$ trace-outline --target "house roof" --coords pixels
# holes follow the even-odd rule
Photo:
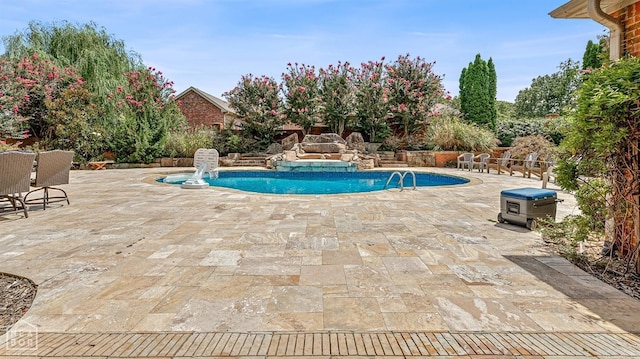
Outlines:
[[[230,108],[229,104],[225,101],[221,99],[207,93],[192,86],[191,86],[176,96],[176,101],[183,97],[187,94],[192,91],[196,93],[220,109],[224,113],[230,113],[234,114],[236,112]]]
[[[554,18],[577,19],[590,19],[587,9],[588,0],[572,0],[550,12],[549,15]],[[600,5],[604,13],[611,14],[632,4],[638,2],[638,0],[602,0]]]

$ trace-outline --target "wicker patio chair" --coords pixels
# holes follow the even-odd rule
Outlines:
[[[48,204],[63,201],[65,201],[70,204],[67,194],[63,189],[54,187],[55,186],[69,183],[69,174],[75,152],[71,151],[53,150],[49,151],[40,152],[37,159],[36,176],[31,185],[38,188],[30,191],[25,195],[24,200],[26,204],[42,204],[44,211]],[[43,196],[29,199],[30,195],[39,191],[43,191]],[[50,196],[50,190],[55,190],[61,193],[56,196]]]
[[[0,198],[8,200],[11,204],[14,212],[19,210],[17,204],[20,204],[26,218],[28,218],[28,209],[22,196],[22,192],[29,192],[29,187],[31,174],[35,157],[35,153],[12,151],[0,153]]]

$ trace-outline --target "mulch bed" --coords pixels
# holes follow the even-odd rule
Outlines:
[[[628,267],[626,259],[613,256],[604,256],[602,253],[602,241],[596,241],[590,242],[582,246],[567,244],[564,240],[556,241],[551,241],[543,237],[546,244],[555,250],[559,254],[587,273],[638,300],[640,300],[640,275],[633,272],[633,269]]]
[[[37,287],[31,280],[24,278],[4,273],[0,273],[0,335],[5,334],[29,309],[36,295]]]

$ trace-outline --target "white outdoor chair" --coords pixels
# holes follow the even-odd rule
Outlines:
[[[479,172],[484,172],[485,167],[486,168],[488,173],[488,160],[490,157],[490,155],[486,153],[482,153],[474,157],[473,163],[472,164],[472,168],[476,168],[477,167]]]
[[[470,172],[473,166],[473,161],[474,155],[475,154],[471,153],[466,152],[468,153],[463,153],[458,156],[457,159],[457,168],[459,169],[463,169],[466,167]]]

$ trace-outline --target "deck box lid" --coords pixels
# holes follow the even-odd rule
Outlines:
[[[557,195],[556,191],[546,189],[542,189],[529,187],[524,187],[526,188],[521,188],[505,190],[501,191],[501,195],[504,196],[518,199],[531,200],[553,197],[555,198]]]

